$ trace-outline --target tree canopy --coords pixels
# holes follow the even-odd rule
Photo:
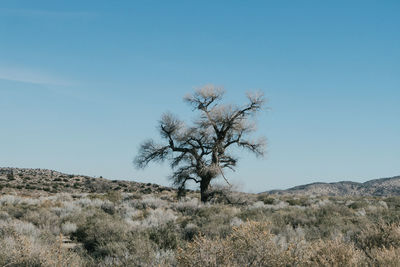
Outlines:
[[[244,148],[258,156],[264,156],[266,144],[264,136],[258,139],[251,138],[251,134],[257,130],[254,116],[263,109],[265,102],[264,96],[261,92],[253,93],[247,93],[247,103],[242,106],[221,103],[225,91],[221,88],[209,85],[198,89],[194,93],[186,95],[183,99],[199,114],[190,126],[169,112],[163,114],[159,123],[159,131],[163,142],[157,143],[153,140],[144,141],[140,146],[139,152],[133,163],[140,168],[144,168],[152,161],[156,162],[169,161],[173,172],[170,178],[180,190],[184,189],[188,181],[192,181],[200,185],[201,199],[204,203],[209,200],[209,189],[211,181],[223,174],[224,169],[234,169],[239,159],[233,155],[232,147]]]

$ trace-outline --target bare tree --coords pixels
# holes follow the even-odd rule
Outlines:
[[[190,127],[170,113],[163,114],[159,124],[160,134],[165,143],[159,144],[152,140],[148,140],[142,143],[134,163],[139,168],[144,168],[152,161],[161,162],[169,159],[173,172],[171,176],[174,185],[183,191],[187,182],[192,181],[200,185],[201,201],[206,203],[209,199],[209,192],[210,182],[221,175],[225,178],[222,171],[227,168],[233,170],[237,162],[237,158],[231,155],[233,146],[240,147],[254,153],[258,156],[262,156],[265,151],[265,137],[255,140],[247,138],[255,129],[254,115],[262,109],[265,101],[262,93],[247,93],[248,103],[243,106],[227,105],[220,103],[224,93],[223,89],[209,85],[196,90],[195,92],[184,97],[184,101],[188,103],[200,114]]]

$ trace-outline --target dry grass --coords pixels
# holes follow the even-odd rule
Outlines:
[[[19,194],[0,196],[0,266],[211,266],[400,266],[400,198],[329,198],[325,197],[309,198],[304,196],[291,198],[274,196],[260,197],[241,195],[241,203],[227,204],[225,199],[206,205],[199,203],[196,194],[189,194],[178,202],[172,192],[164,191],[150,194],[107,192],[109,193],[54,194],[31,197]]]
[[[232,233],[225,239],[218,239],[212,240],[202,236],[196,238],[193,242],[178,250],[178,261],[180,266],[289,266],[354,266],[361,265],[364,259],[362,252],[358,250],[350,243],[345,243],[339,238],[332,240],[309,242],[309,243],[304,240],[291,241],[287,243],[278,243],[275,235],[270,232],[270,223],[249,221],[238,227],[234,227]]]

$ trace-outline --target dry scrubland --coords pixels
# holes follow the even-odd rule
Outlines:
[[[107,193],[61,193],[53,194],[43,191],[39,197],[3,188],[0,198],[0,265],[15,266],[293,266],[400,266],[400,197],[380,198],[297,197],[291,196],[254,195],[224,192],[215,195],[212,204],[199,204],[198,193],[190,192],[182,199],[178,201],[173,191],[143,193],[111,191]]]
[[[330,266],[400,266],[400,197],[315,197],[300,195],[245,194],[215,187],[209,204],[200,204],[198,192],[188,191],[185,197],[178,200],[174,189],[157,185],[123,181],[114,181],[77,175],[69,175],[49,170],[32,169],[0,168],[0,266]]]

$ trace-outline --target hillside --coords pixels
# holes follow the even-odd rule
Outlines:
[[[150,183],[144,183],[122,180],[112,180],[101,178],[96,178],[83,175],[67,174],[52,170],[44,169],[12,168],[6,167],[0,167],[0,191],[3,187],[5,190],[16,189],[31,194],[35,192],[45,191],[51,193],[58,193],[62,192],[73,193],[105,193],[110,191],[131,192],[136,192],[142,194],[148,194],[165,191],[174,191],[174,188],[162,186]],[[260,194],[289,195],[304,195],[327,196],[400,196],[400,176],[394,176],[396,177],[375,179],[362,183],[348,181],[344,181],[332,183],[320,183],[320,182],[297,186],[284,190],[271,190]]]
[[[287,194],[300,195],[314,195],[321,196],[325,195],[330,196],[400,196],[400,176],[396,176],[389,178],[383,178],[371,180],[363,183],[360,183],[348,181],[344,181],[332,183],[315,183],[297,186],[286,190],[272,190],[265,193],[283,195]]]
[[[132,181],[120,180],[110,180],[102,178],[95,178],[83,175],[67,174],[52,170],[44,169],[12,168],[2,167],[0,170],[0,190],[5,190],[16,189],[31,194],[35,192],[45,191],[51,193],[58,193],[62,192],[69,193],[105,193],[111,190],[123,192],[135,192],[143,194],[148,194],[156,192],[171,191],[175,189],[150,183],[141,183]]]

